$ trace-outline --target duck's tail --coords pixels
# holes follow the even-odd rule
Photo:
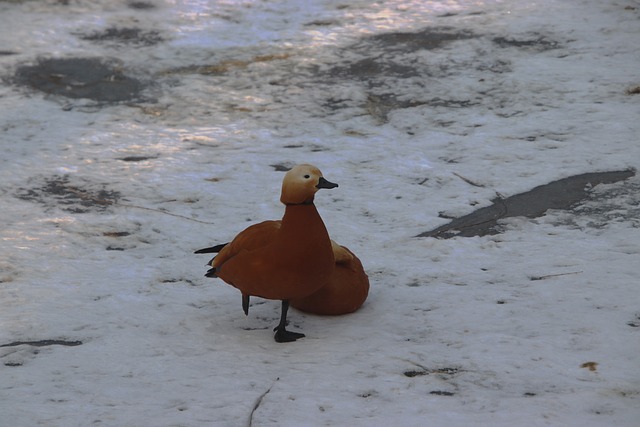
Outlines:
[[[193,253],[197,254],[214,253],[219,253],[228,243],[220,244],[211,247],[205,248],[198,250]],[[216,273],[216,269],[217,268],[213,267],[206,272],[205,277],[215,278],[217,277]],[[212,266],[213,259],[205,265]]]
[[[215,253],[217,253],[221,251],[228,243],[223,243],[225,244],[219,244],[212,247],[205,248],[201,249],[195,251],[194,254]]]

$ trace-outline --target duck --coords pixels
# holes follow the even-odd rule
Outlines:
[[[280,201],[286,206],[282,220],[268,220],[249,226],[228,243],[198,250],[194,253],[218,253],[208,264],[210,268],[204,276],[221,279],[242,293],[242,306],[244,313],[248,315],[251,296],[281,301],[280,321],[274,329],[276,342],[291,342],[303,338],[304,334],[286,330],[287,316],[291,300],[303,307],[306,298],[311,296],[330,283],[335,274],[336,259],[334,253],[335,247],[314,203],[315,194],[320,190],[337,188],[338,184],[328,181],[317,167],[309,164],[302,164],[294,167],[285,174],[282,184]]]
[[[319,315],[342,315],[355,312],[363,305],[367,298],[370,286],[368,278],[361,261],[350,249],[331,240],[335,262],[333,271],[327,283],[316,292],[308,296],[291,300],[290,306],[302,312]],[[197,251],[197,253],[214,252],[219,252],[227,245],[226,243]],[[280,221],[265,221],[265,228],[272,228],[272,231],[278,228]],[[243,309],[248,315],[248,298],[243,303]],[[261,237],[268,236],[270,231],[266,231]]]
[[[361,307],[367,298],[370,287],[368,277],[359,258],[350,249],[331,240],[335,263],[330,278],[324,286],[314,293],[308,296],[291,300],[290,305],[300,311],[318,315],[341,315],[355,312]]]

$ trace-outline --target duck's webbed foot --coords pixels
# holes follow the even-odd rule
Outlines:
[[[275,328],[276,334],[275,332],[274,336],[275,341],[279,343],[290,342],[296,341],[297,339],[305,337],[305,334],[288,331],[283,328],[281,329],[277,327]]]
[[[286,319],[287,313],[289,306],[289,301],[283,299],[282,304],[281,318],[280,322],[276,328],[274,328],[275,333],[274,337],[275,341],[280,343],[287,342],[292,342],[297,340],[297,339],[305,337],[305,334],[288,331],[286,329]]]
[[[242,297],[242,307],[245,314],[247,316],[249,311],[250,295],[247,295],[243,294]]]

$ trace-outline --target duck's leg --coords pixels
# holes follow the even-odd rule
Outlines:
[[[248,315],[249,309],[250,295],[246,294],[242,294],[242,307],[245,314],[246,315]]]
[[[286,319],[289,306],[289,300],[282,300],[281,318],[278,326],[274,329],[275,333],[274,337],[275,341],[280,343],[285,342],[290,342],[295,341],[300,338],[304,337],[305,335],[301,333],[291,332],[286,330]]]

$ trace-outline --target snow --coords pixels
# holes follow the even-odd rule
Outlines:
[[[509,196],[573,174],[640,167],[640,99],[628,90],[638,85],[638,3],[633,1],[331,1],[204,1],[104,2],[0,1],[0,145],[0,222],[0,416],[6,426],[239,426],[387,426],[636,426],[640,415],[639,178],[594,188],[594,197],[572,211],[550,211],[541,218],[508,218],[500,235],[442,240],[413,237],[448,221],[439,215],[458,216],[490,204],[497,194]],[[349,316],[321,317],[290,311],[291,330],[303,330],[307,338],[290,344],[275,344],[271,330],[279,318],[279,302],[255,300],[246,318],[236,289],[204,277],[206,257],[191,254],[195,249],[227,241],[250,223],[282,216],[279,189],[283,174],[275,166],[311,162],[341,187],[317,194],[316,204],[333,238],[359,255],[369,275],[372,289],[364,308]],[[45,94],[13,84],[15,70],[42,57],[102,57],[116,59],[126,73],[149,84],[146,99],[112,105]],[[81,36],[114,27],[154,32],[164,40],[144,46],[134,41],[85,40]],[[381,34],[426,31],[460,36],[433,49],[416,46],[416,39],[390,41]],[[42,340],[81,341],[81,346],[17,344]],[[210,67],[211,74],[196,72],[194,67]]]

